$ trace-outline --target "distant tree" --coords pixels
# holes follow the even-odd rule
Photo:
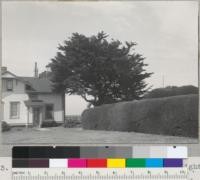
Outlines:
[[[164,88],[160,88],[154,89],[151,91],[145,94],[144,98],[156,98],[165,97],[181,95],[192,94],[198,94],[198,88],[194,86],[190,85],[186,86],[182,86],[180,87],[174,86],[168,86]]]
[[[57,54],[51,61],[48,66],[52,72],[52,82],[53,82],[55,91],[64,91],[68,94],[74,94],[79,95],[85,99],[88,102],[95,106],[104,104],[137,99],[141,97],[147,90],[147,84],[143,81],[147,78],[150,77],[152,73],[147,73],[144,67],[148,65],[144,63],[144,57],[136,52],[135,54],[133,47],[137,44],[133,42],[125,42],[125,46],[118,40],[107,40],[108,35],[103,32],[101,32],[96,35],[88,37],[82,34],[74,33],[72,35],[68,40],[65,40],[63,45],[59,45]]]

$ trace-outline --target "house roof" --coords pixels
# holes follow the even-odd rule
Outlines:
[[[29,99],[29,100],[24,101],[25,105],[29,107],[32,106],[38,106],[36,107],[40,106],[44,106],[46,104],[41,100],[34,101]]]
[[[42,78],[28,77],[19,77],[23,79],[30,84],[33,89],[37,92],[44,93],[52,93],[53,91],[53,89],[52,84],[50,80],[46,78]]]
[[[26,77],[18,76],[14,74],[9,71],[6,71],[1,74],[3,75],[7,73],[11,74],[14,78],[15,78],[32,87],[33,88],[33,92],[42,93],[52,93],[53,91],[52,83],[49,79],[45,78],[40,78],[30,77]]]

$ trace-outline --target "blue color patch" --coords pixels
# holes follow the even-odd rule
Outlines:
[[[149,158],[151,159],[146,159],[146,167],[155,167],[155,168],[159,167],[163,167],[163,159],[155,158]]]

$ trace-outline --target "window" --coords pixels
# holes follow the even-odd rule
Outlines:
[[[53,115],[54,109],[53,104],[47,104],[46,107],[45,115],[45,119],[53,119]]]
[[[10,118],[13,119],[18,119],[19,118],[20,108],[20,102],[11,102],[10,105]]]
[[[37,100],[38,99],[38,95],[36,94],[29,94],[29,98],[32,100]]]
[[[12,79],[8,79],[6,82],[6,85],[7,91],[13,91],[13,80]]]
[[[26,83],[25,88],[27,91],[31,90],[31,86],[27,84]]]

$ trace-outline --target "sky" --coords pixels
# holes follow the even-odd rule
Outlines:
[[[132,41],[137,43],[135,51],[143,55],[148,66],[145,70],[155,73],[145,81],[153,88],[157,88],[172,85],[180,86],[185,85],[191,85],[198,86],[198,1],[144,1],[136,2],[132,1],[122,2],[86,2],[41,2],[37,1],[33,2],[12,2],[2,2],[2,65],[7,66],[8,70],[17,75],[22,76],[33,76],[34,62],[38,63],[39,72],[45,71],[45,67],[56,54],[57,50],[58,44],[63,44],[64,40],[71,36],[72,33],[77,32],[89,36],[96,34],[102,30],[108,34],[110,38],[118,39],[123,42],[126,41]],[[66,96],[66,113],[70,115],[75,114],[80,114],[85,109],[87,104],[84,100],[77,96]]]

